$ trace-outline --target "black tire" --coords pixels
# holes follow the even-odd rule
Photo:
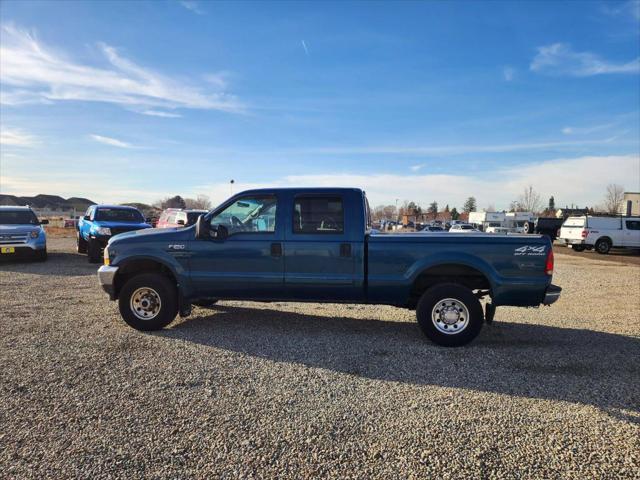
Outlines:
[[[88,253],[87,252],[87,241],[82,238],[79,232],[77,232],[77,239],[76,237],[77,243],[77,253],[84,254]]]
[[[580,252],[584,251],[586,247],[583,245],[572,245],[572,250],[577,251],[575,252]]]
[[[150,331],[159,330],[170,324],[174,319],[178,312],[178,300],[176,287],[171,280],[162,274],[152,273],[143,273],[135,276],[126,281],[119,293],[119,310],[124,321],[133,328],[142,331]],[[155,313],[153,317],[146,319],[141,318],[135,314],[132,308],[132,296],[141,289],[151,289],[159,298],[159,310]],[[133,305],[136,305],[135,300]]]
[[[596,242],[595,247],[596,251],[600,254],[608,254],[610,250],[612,245],[610,240],[606,238],[602,238],[604,239],[600,239]]]
[[[534,224],[531,222],[525,222],[523,229],[525,234],[529,234],[533,233],[534,229]]]
[[[89,240],[87,250],[89,263],[100,263],[101,259],[101,248],[99,242]]]
[[[42,262],[46,261],[48,256],[46,246],[45,249],[37,251],[36,254],[36,258],[35,256],[36,261],[41,262]]]
[[[468,344],[480,333],[484,320],[484,316],[482,306],[471,290],[461,285],[452,283],[443,283],[430,288],[423,294],[418,303],[416,313],[418,323],[422,331],[430,340],[439,345],[450,347],[462,346]],[[454,308],[454,302],[444,301],[448,299],[452,299],[466,308],[469,317],[465,319],[459,315],[461,321],[466,320],[462,328],[454,333],[443,333],[448,327],[455,328],[456,324],[450,325],[441,321],[438,328],[431,314],[438,314],[437,306],[442,302],[447,303],[446,308],[450,309]]]

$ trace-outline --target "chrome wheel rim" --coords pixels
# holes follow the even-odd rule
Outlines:
[[[154,289],[147,287],[141,287],[134,291],[130,299],[130,308],[132,312],[138,319],[145,320],[152,320],[159,314],[161,307],[161,300],[159,294]]]
[[[469,311],[465,304],[456,299],[451,298],[447,298],[438,301],[432,309],[432,320],[433,324],[439,332],[448,335],[455,335],[465,330],[469,322]]]

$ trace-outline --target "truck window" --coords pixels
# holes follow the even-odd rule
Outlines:
[[[211,225],[223,225],[228,228],[229,234],[240,233],[270,233],[275,232],[276,226],[276,217],[277,201],[275,196],[247,196],[238,199],[224,209],[213,216],[210,221]]]
[[[293,232],[301,234],[339,234],[344,232],[344,216],[343,203],[341,197],[324,197],[320,196],[316,197],[305,196],[294,199],[293,225]]]
[[[640,230],[640,221],[626,221],[626,228],[629,230]]]

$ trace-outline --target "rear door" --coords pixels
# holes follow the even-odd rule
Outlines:
[[[640,247],[640,219],[634,219],[632,220],[625,220],[625,227],[624,236],[625,240],[623,246],[636,248]]]
[[[290,191],[288,218],[285,228],[285,270],[284,279],[286,292],[290,298],[304,300],[343,301],[360,299],[364,294],[364,228],[363,211],[358,202],[362,202],[362,196],[349,190],[341,190],[336,193],[319,192],[315,193],[308,192],[296,194]]]

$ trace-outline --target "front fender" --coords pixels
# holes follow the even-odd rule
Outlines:
[[[148,247],[146,248],[141,246],[122,253],[118,253],[112,266],[117,266],[121,272],[129,265],[137,261],[150,261],[163,266],[172,274],[176,281],[179,294],[182,297],[189,297],[192,291],[191,284],[188,272],[184,265],[174,256],[168,252],[158,251],[150,252]]]

